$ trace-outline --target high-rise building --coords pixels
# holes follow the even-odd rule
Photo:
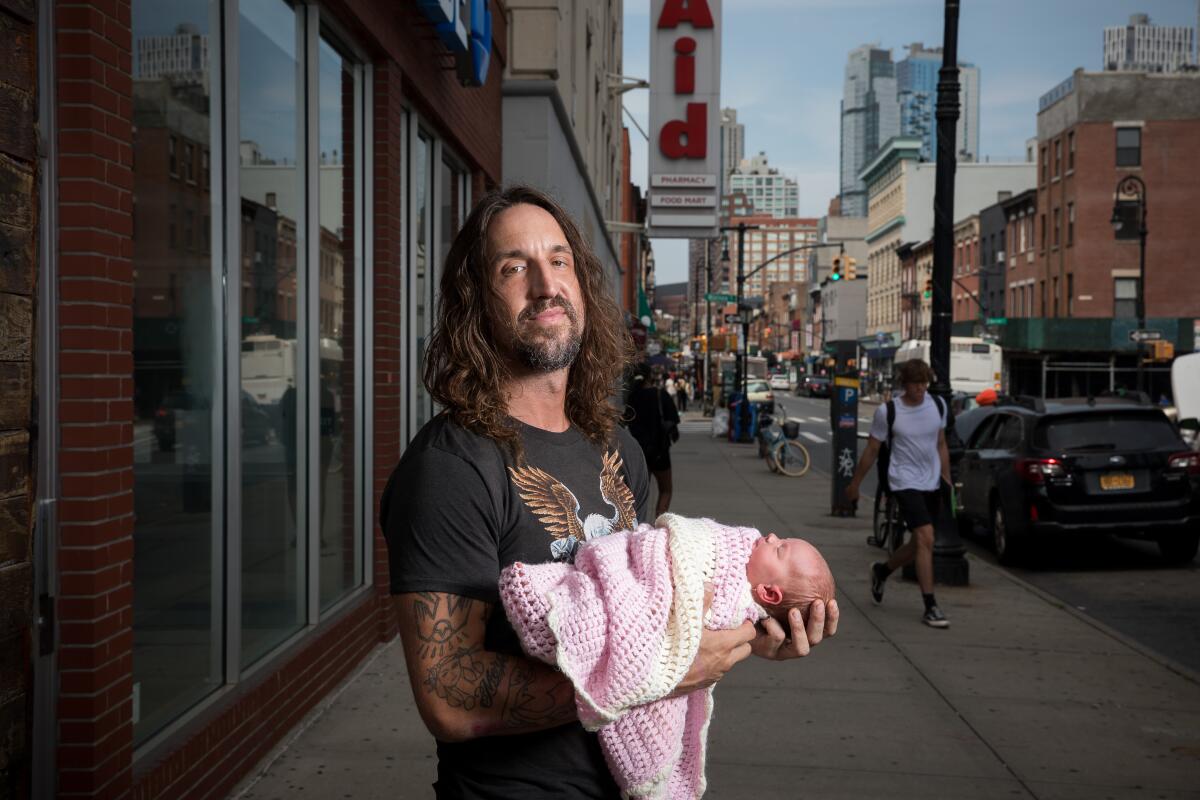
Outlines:
[[[920,156],[923,160],[936,161],[937,143],[936,105],[939,74],[943,58],[942,48],[926,49],[921,42],[908,45],[908,56],[896,64],[897,99],[900,107],[901,135],[917,137],[922,140]],[[979,96],[980,76],[979,67],[959,62],[960,112],[956,128],[956,155],[958,160],[966,162],[977,161],[979,157]]]
[[[206,95],[209,89],[209,36],[201,33],[196,24],[184,23],[177,26],[173,35],[142,35],[136,41],[136,62],[134,66],[134,77],[141,79],[167,78],[174,84],[194,84],[203,86]]]
[[[890,51],[868,43],[851,51],[846,64],[843,98],[841,105],[840,190],[842,214],[846,216],[867,216],[866,188],[858,176],[862,169],[875,155],[882,144],[900,133],[900,108],[897,99],[895,68]]]
[[[1182,26],[1159,26],[1151,24],[1150,18],[1146,13],[1132,14],[1127,25],[1106,27],[1104,31],[1104,71],[1177,72],[1198,63],[1192,52],[1196,36],[1196,29]]]
[[[732,108],[723,108],[720,113],[721,157],[722,182],[726,179],[731,172],[736,169],[744,158],[744,148],[745,126],[737,121],[737,110]]]
[[[766,154],[761,151],[750,159],[743,159],[729,175],[727,189],[728,194],[742,192],[750,203],[754,214],[771,216],[778,218],[798,216],[798,184],[796,180],[780,173],[778,169],[769,166]]]

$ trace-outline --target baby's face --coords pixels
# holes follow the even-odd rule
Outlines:
[[[801,539],[781,539],[772,533],[756,541],[747,564],[747,577],[751,586],[764,585],[790,586],[797,578],[825,568],[823,560],[816,549],[809,543]]]

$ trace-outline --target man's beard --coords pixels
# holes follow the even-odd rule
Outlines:
[[[569,302],[559,297],[532,306],[521,313],[511,331],[514,355],[522,365],[538,372],[554,372],[571,366],[580,351],[582,343],[578,314]],[[559,330],[534,330],[531,335],[523,335],[519,323],[533,318],[553,306],[562,307],[570,325],[565,333]]]

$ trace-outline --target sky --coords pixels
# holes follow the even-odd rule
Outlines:
[[[771,165],[799,181],[800,216],[821,217],[838,191],[839,111],[846,58],[851,49],[871,42],[893,51],[893,60],[903,59],[908,43],[923,42],[926,47],[942,46],[944,0],[723,0],[721,104],[738,110],[738,121],[744,124],[746,157],[765,150]],[[1071,75],[1076,67],[1098,72],[1102,66],[1104,26],[1126,24],[1131,13],[1148,12],[1153,24],[1197,26],[1198,0],[961,0],[959,27],[959,60],[980,67],[980,156],[1009,161],[1023,156],[1025,141],[1036,134],[1037,98]],[[627,76],[649,79],[649,0],[624,0],[623,71]],[[687,240],[653,239],[657,284],[687,280]],[[646,139],[630,124],[633,181],[644,188],[648,185]],[[623,94],[625,109],[648,131],[648,90],[634,90]]]

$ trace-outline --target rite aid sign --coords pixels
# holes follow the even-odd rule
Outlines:
[[[720,0],[651,0],[650,149],[649,236],[669,238],[708,238],[717,235],[720,156],[719,135],[720,79]]]

